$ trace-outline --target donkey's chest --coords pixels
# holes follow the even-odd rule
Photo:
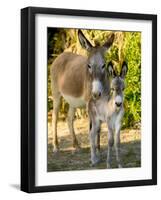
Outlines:
[[[78,107],[83,107],[87,104],[86,103],[83,97],[74,97],[67,95],[63,95],[65,94],[62,95],[67,102],[73,107],[77,108]]]
[[[100,121],[105,122],[106,122],[107,116],[107,112],[108,112],[105,107],[103,103],[102,103],[98,104],[98,105],[94,107],[96,112],[96,116]]]
[[[104,103],[105,102],[99,104],[95,107],[96,111],[97,118],[103,122],[105,122],[110,123],[112,127],[114,127],[116,123],[120,122],[121,119],[123,114],[123,109],[117,110],[119,111],[115,110],[115,112],[112,107],[108,106],[107,105],[108,104]]]

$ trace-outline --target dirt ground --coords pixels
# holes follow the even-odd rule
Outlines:
[[[102,124],[101,131],[101,162],[97,166],[93,167],[91,166],[90,157],[90,147],[88,131],[89,124],[88,123],[88,119],[83,119],[79,120],[75,120],[74,125],[76,136],[81,147],[81,151],[77,152],[76,153],[72,147],[72,139],[68,129],[67,123],[64,121],[58,121],[58,136],[60,151],[57,155],[53,154],[51,142],[52,142],[52,134],[51,123],[49,119],[48,126],[48,162],[47,166],[48,172],[55,171],[81,170],[94,169],[101,169],[106,168],[107,148],[108,147],[107,140],[107,131],[106,124]],[[127,168],[134,167],[141,167],[141,134],[140,130],[132,129],[126,129],[121,131],[121,151],[122,161],[123,167]],[[117,167],[116,163],[115,152],[113,149],[112,158],[112,169]]]

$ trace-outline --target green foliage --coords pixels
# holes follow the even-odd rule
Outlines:
[[[117,69],[117,71],[120,71],[120,67],[124,59],[128,64],[128,71],[127,75],[125,79],[126,84],[126,88],[124,93],[125,99],[125,112],[123,122],[123,128],[128,127],[133,127],[141,121],[141,32],[121,32],[115,31],[115,40],[112,46],[109,50],[105,56],[106,62],[112,61]],[[50,65],[55,58],[63,51],[68,51],[84,55],[86,54],[86,51],[82,49],[79,43],[77,36],[77,29],[49,29],[48,32],[48,97],[51,96],[50,81]],[[90,40],[93,45],[100,44],[100,45],[105,43],[111,31],[91,30],[83,30],[83,32],[88,39]],[[68,110],[68,106],[66,102],[62,100],[61,108],[60,112],[62,116],[66,115]],[[86,116],[85,111],[81,109],[77,109],[76,117],[79,118]],[[48,111],[52,110],[52,99],[48,98]]]
[[[125,92],[125,99],[126,107],[124,119],[124,126],[132,126],[141,121],[141,33],[139,32],[129,32],[127,33],[126,34],[126,39],[124,49],[125,53],[125,57],[128,63],[128,67],[129,69],[126,78],[126,84],[127,86]]]

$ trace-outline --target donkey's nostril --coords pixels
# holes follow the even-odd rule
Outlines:
[[[119,107],[123,104],[120,102],[115,102],[116,106]]]
[[[99,93],[93,93],[93,95],[92,95],[94,99],[98,99],[101,95],[101,92],[97,92]]]

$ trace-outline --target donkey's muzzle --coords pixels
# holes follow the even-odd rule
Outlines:
[[[101,96],[101,92],[96,92],[98,93],[94,92],[96,93],[92,93],[93,100],[94,98],[95,100],[100,98]]]

